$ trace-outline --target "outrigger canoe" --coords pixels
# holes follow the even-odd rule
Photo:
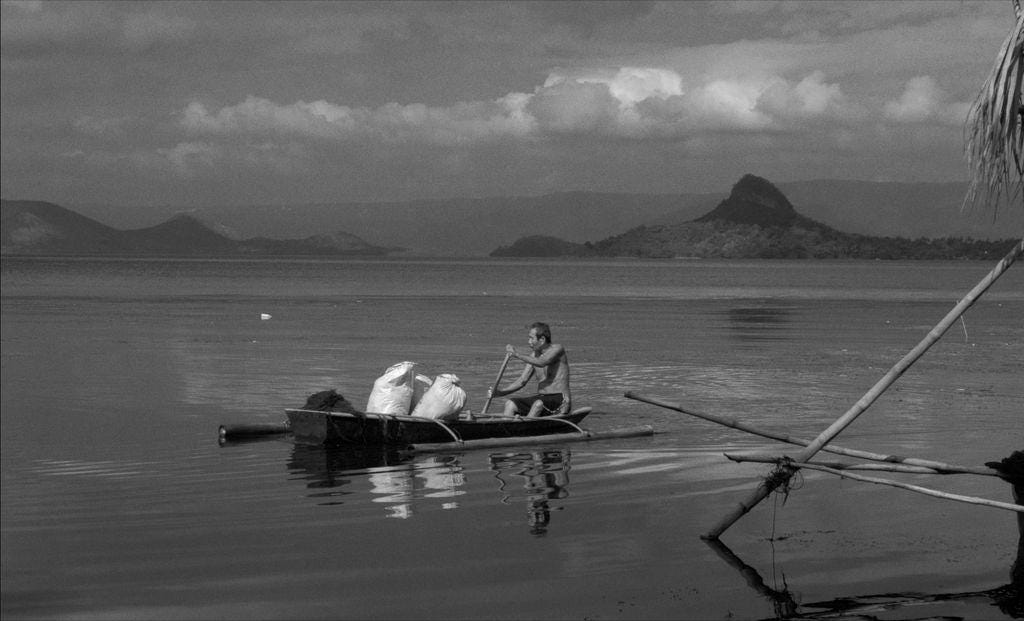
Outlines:
[[[403,415],[297,409],[286,409],[288,426],[296,441],[308,444],[329,445],[390,446],[406,448],[415,445],[431,445],[493,439],[528,438],[554,435],[587,433],[577,425],[592,411],[591,407],[581,407],[568,414],[535,418],[521,418],[496,415],[478,415],[472,420],[462,419],[443,422],[433,419]]]
[[[496,446],[566,442],[651,435],[655,432],[650,426],[596,432],[583,429],[578,424],[593,411],[589,406],[576,409],[568,414],[534,418],[510,417],[502,415],[481,415],[443,422],[429,418],[364,412],[358,410],[333,389],[312,394],[303,407],[285,410],[287,420],[279,424],[265,423],[220,425],[219,442],[223,444],[290,433],[297,443],[313,445],[390,448],[415,451],[439,451]]]

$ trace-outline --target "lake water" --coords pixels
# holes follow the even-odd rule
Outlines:
[[[972,619],[1013,618],[1002,597],[1018,550],[1015,514],[805,470],[787,496],[772,495],[723,534],[720,547],[699,539],[767,474],[769,466],[727,461],[723,451],[780,448],[773,442],[624,397],[628,390],[801,437],[814,437],[860,398],[993,267],[992,262],[339,260],[4,259],[2,265],[2,613],[3,619],[466,619],[745,619],[826,615],[841,608],[838,598],[856,598],[853,612],[887,620],[944,615]],[[570,353],[575,403],[596,409],[585,425],[595,430],[652,425],[655,436],[553,445],[418,455],[332,450],[296,445],[287,437],[219,446],[216,431],[222,422],[276,422],[313,392],[334,387],[357,405],[365,404],[374,380],[396,361],[416,361],[424,374],[456,373],[478,411],[510,343],[525,348],[528,324],[545,320]],[[836,441],[843,446],[979,466],[1024,446],[1024,265],[1012,267],[942,339]],[[1012,502],[1009,486],[995,477],[875,474],[956,493]]]

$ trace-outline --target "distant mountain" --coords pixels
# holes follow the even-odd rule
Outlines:
[[[189,215],[181,214],[161,224],[151,227],[120,232],[131,254],[153,254],[174,255],[181,254],[196,255],[203,254],[207,255],[234,254],[237,242],[208,228],[205,223]]]
[[[344,251],[375,253],[403,248],[406,255],[441,256],[485,256],[497,248],[512,248],[518,240],[538,236],[555,238],[576,244],[593,244],[641,226],[652,228],[692,222],[714,210],[730,193],[656,195],[583,192],[563,192],[539,196],[464,198],[385,203],[338,203],[303,205],[218,206],[189,210],[187,214],[214,232],[234,241],[248,241],[239,252],[315,252],[320,242],[311,239],[330,231],[342,231],[361,240]],[[1002,205],[995,219],[991,210],[962,213],[959,206],[966,188],[964,183],[892,183],[857,181],[817,180],[775,184],[797,214],[846,233],[882,237],[999,239],[1024,235],[1024,209],[1019,205]],[[180,207],[138,208],[89,205],[75,207],[75,211],[94,219],[88,225],[99,231],[90,242],[81,237],[57,246],[71,252],[72,244],[82,242],[83,248],[74,252],[150,252],[145,248],[118,248],[123,239],[116,231],[154,228],[182,214]],[[19,224],[19,235],[44,237],[57,234],[39,221]],[[301,241],[302,247],[283,250],[274,241],[254,242],[282,238]],[[84,237],[87,226],[79,227]]]
[[[725,190],[713,194],[622,194],[575,191],[536,196],[442,199],[378,203],[332,203],[297,205],[212,206],[188,212],[230,238],[274,237],[301,238],[341,229],[377,246],[406,248],[409,254],[436,256],[481,256],[526,236],[550,236],[578,244],[603,239],[641,225],[669,225],[692,221],[711,211],[730,194]],[[799,214],[845,232],[878,236],[995,239],[1024,234],[1024,210],[1018,205],[1000,207],[997,219],[989,209],[963,213],[959,208],[967,186],[963,183],[905,183],[823,180],[775,184]],[[180,207],[138,208],[103,205],[74,206],[75,210],[117,228],[137,228],[165,221],[180,212]]]
[[[1024,235],[1024,210],[1020,204],[1011,204],[1005,200],[996,209],[980,208],[962,211],[961,207],[967,186],[962,182],[930,183],[910,183],[828,180],[813,180],[775,184],[800,214],[845,232],[873,236],[915,238],[965,237],[981,240]],[[677,210],[662,217],[638,224],[657,225],[678,224],[691,221],[708,212],[729,195],[722,194],[688,195],[686,203]]]
[[[462,198],[391,203],[343,203],[272,206],[216,206],[192,212],[210,221],[221,222],[248,237],[269,236],[305,237],[321,231],[342,229],[373,244],[388,247],[404,247],[411,254],[434,256],[484,256],[496,247],[530,235],[550,235],[577,242],[603,238],[675,212],[687,204],[685,195],[615,194],[584,192],[562,192],[541,196]],[[82,211],[109,223],[128,221],[140,224],[139,213],[99,206],[88,206]],[[164,220],[177,210],[170,207],[158,211]]]
[[[356,256],[383,255],[404,250],[400,248],[384,248],[371,245],[357,236],[344,232],[338,231],[333,233],[310,236],[302,239],[294,239],[280,240],[261,237],[242,240],[238,243],[240,250],[247,254],[310,255],[351,255]]]
[[[49,203],[37,201],[5,201],[0,201],[0,253],[7,254],[23,251],[32,252],[32,249],[63,248],[69,253],[86,254],[121,253],[127,250],[126,242],[117,230],[74,212]]]
[[[550,257],[573,256],[586,256],[592,254],[588,246],[547,236],[529,236],[518,240],[508,247],[500,247],[492,252],[490,256],[497,257]]]
[[[155,226],[130,230],[118,230],[54,204],[36,201],[15,201],[1,200],[0,205],[0,255],[169,255],[208,256],[270,254],[283,255],[384,255],[392,250],[371,245],[357,237],[344,232],[316,235],[303,239],[277,239],[259,238],[236,240],[215,231],[207,224],[190,214],[180,214]]]
[[[730,195],[716,206],[712,211],[696,219],[696,222],[707,222],[722,221],[740,224],[750,224],[764,227],[771,226],[786,227],[811,221],[798,214],[784,194],[767,180],[748,174],[735,184]]]
[[[491,256],[551,256],[560,251],[569,256],[601,256],[735,258],[904,258],[921,259],[946,258],[985,258],[1002,256],[1014,243],[1014,239],[974,241],[962,238],[923,239],[912,240],[894,237],[876,237],[842,232],[799,213],[782,191],[766,180],[752,175],[746,175],[734,185],[729,196],[706,214],[687,222],[636,227],[622,234],[579,246],[557,239],[525,238],[493,252]]]

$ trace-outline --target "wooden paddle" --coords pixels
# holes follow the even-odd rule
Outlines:
[[[500,384],[503,375],[512,356],[512,353],[506,353],[505,357],[495,380],[493,386],[489,392],[481,413],[482,414],[486,414],[493,398],[493,392],[497,390]]]

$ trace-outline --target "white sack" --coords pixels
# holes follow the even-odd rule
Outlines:
[[[414,374],[413,370],[415,366],[415,362],[402,362],[388,368],[385,373],[376,380],[366,406],[366,412],[386,414],[407,415],[410,409],[413,392]]]
[[[410,406],[410,411],[414,411],[419,402],[432,384],[433,380],[429,377],[422,374],[416,374],[413,383],[413,393]]]
[[[441,374],[436,377],[433,383],[420,400],[413,412],[413,416],[436,419],[456,418],[464,406],[466,401],[466,393],[459,385],[460,379],[453,374]]]

